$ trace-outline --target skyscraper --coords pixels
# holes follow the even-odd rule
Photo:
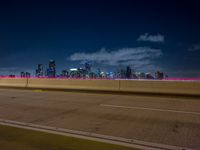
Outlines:
[[[38,64],[38,68],[36,70],[36,77],[43,77],[44,75],[44,71],[43,64]]]
[[[26,74],[25,76],[25,72],[21,72],[21,78],[25,78]]]
[[[54,60],[50,60],[49,63],[49,68],[47,70],[47,75],[48,77],[55,78],[56,76],[56,68],[55,61]]]
[[[126,71],[126,78],[128,78],[128,79],[132,78],[132,71],[130,67],[131,66],[127,66]]]
[[[91,72],[91,67],[88,61],[87,63],[86,61],[85,65],[85,69],[87,73]]]
[[[31,74],[28,72],[21,72],[21,78],[30,78]]]
[[[31,77],[31,73],[27,72],[25,74],[26,78],[30,78]]]
[[[155,78],[158,79],[163,79],[164,77],[164,73],[159,71],[158,70],[155,74]]]
[[[66,70],[62,70],[61,75],[61,77],[68,77],[68,71]]]

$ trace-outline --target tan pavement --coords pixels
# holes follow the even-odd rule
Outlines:
[[[96,93],[61,92],[49,91],[31,90],[0,89],[0,118],[16,121],[25,122],[42,125],[69,129],[95,133],[100,134],[125,138],[129,139],[133,139],[162,144],[191,148],[196,149],[200,149],[200,99],[196,98],[172,97],[166,97],[134,95],[124,95]]]

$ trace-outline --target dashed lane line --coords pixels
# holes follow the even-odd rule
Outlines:
[[[187,111],[183,111],[168,109],[151,108],[147,107],[141,107],[129,106],[115,105],[104,104],[100,104],[101,107],[108,107],[115,108],[130,109],[136,109],[141,110],[156,111],[165,112],[178,113],[187,114],[196,115],[200,115],[200,112]]]

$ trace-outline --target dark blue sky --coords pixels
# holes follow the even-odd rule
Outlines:
[[[33,71],[38,63],[42,63],[47,65],[49,59],[55,59],[58,70],[65,69],[76,66],[81,67],[84,60],[88,60],[92,62],[93,68],[100,67],[104,69],[114,69],[125,66],[129,63],[137,71],[148,71],[153,72],[159,69],[174,77],[200,77],[200,10],[198,1],[191,1],[184,2],[177,0],[172,1],[166,0],[145,0],[98,0],[93,1],[81,0],[68,0],[62,1],[56,0],[52,1],[36,0],[22,0],[10,1],[0,1],[0,74],[16,73],[22,71]]]

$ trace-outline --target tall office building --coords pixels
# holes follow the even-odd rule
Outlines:
[[[158,70],[155,74],[155,78],[158,79],[163,79],[164,77],[164,73],[159,71]]]
[[[87,63],[86,61],[85,65],[85,69],[87,73],[91,72],[91,67],[88,61]]]
[[[61,75],[61,77],[68,77],[68,75],[69,75],[67,70],[62,70]]]
[[[126,70],[125,69],[121,69],[120,72],[120,78],[126,78]]]
[[[27,72],[25,74],[26,78],[30,78],[31,77],[31,73]]]
[[[38,66],[36,70],[36,77],[43,77],[44,75],[44,71],[43,64],[38,64]]]
[[[56,76],[56,68],[55,61],[54,60],[50,60],[49,63],[49,68],[47,70],[47,76],[51,78],[55,78]]]
[[[128,78],[128,79],[132,78],[132,71],[130,67],[131,66],[127,66],[126,71],[126,78]]]
[[[26,74],[25,76],[25,72],[21,72],[21,78],[25,78]]]
[[[28,72],[21,72],[21,78],[30,78],[31,74]]]

